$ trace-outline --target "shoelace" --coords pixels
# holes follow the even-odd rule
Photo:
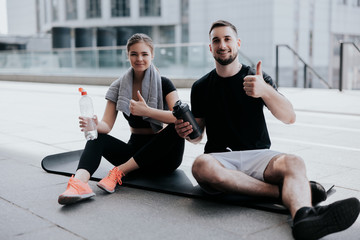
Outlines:
[[[110,170],[109,175],[108,173],[108,178],[109,178],[116,183],[117,181],[121,186],[122,184],[122,183],[121,179],[123,175],[123,174],[120,170],[113,168],[115,169]]]
[[[70,186],[77,190],[79,193],[81,189],[81,188],[82,187],[75,183],[76,182],[72,179],[70,179],[68,183],[68,187],[66,188],[70,188]]]

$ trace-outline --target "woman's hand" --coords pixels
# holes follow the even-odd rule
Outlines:
[[[132,99],[130,101],[130,106],[129,106],[131,114],[137,116],[147,116],[149,109],[149,108],[145,101],[141,95],[140,91],[137,91],[137,94],[139,101],[136,101]]]
[[[96,115],[95,114],[92,118],[80,116],[79,119],[80,119],[79,123],[79,127],[80,127],[82,132],[97,129],[98,123],[98,119]]]

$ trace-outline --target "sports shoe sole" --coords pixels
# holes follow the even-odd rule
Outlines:
[[[107,192],[108,193],[114,193],[115,191],[115,189],[111,190],[113,191],[107,189],[106,187],[101,184],[97,183],[97,186],[101,189]]]
[[[358,198],[351,198],[339,201],[330,204],[328,207],[322,214],[305,218],[294,225],[293,230],[293,235],[295,239],[300,240],[307,240],[318,239],[329,234],[341,231],[346,229],[352,225],[356,220],[359,214],[360,210],[360,204]]]
[[[76,195],[60,195],[58,199],[58,203],[62,205],[66,205],[75,203],[79,201],[87,199],[92,197],[95,196],[95,193],[88,193],[90,194]]]

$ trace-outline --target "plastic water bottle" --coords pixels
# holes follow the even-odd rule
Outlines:
[[[93,118],[94,116],[94,112],[92,100],[87,94],[87,93],[83,88],[79,88],[79,92],[81,92],[81,97],[79,101],[81,116],[85,118],[85,120],[87,123],[86,127],[84,129],[84,133],[86,140],[93,140],[97,138],[98,134],[95,122]]]

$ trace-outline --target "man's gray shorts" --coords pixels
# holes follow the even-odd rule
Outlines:
[[[215,153],[210,153],[210,155],[220,162],[225,168],[240,171],[259,180],[264,181],[263,175],[266,168],[271,159],[277,155],[281,154],[283,153],[267,149],[262,149],[260,150],[256,150],[238,151]]]

